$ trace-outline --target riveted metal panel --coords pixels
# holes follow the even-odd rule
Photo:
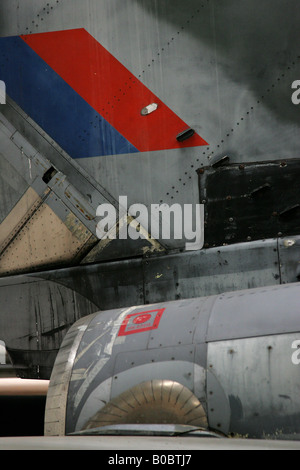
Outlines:
[[[182,302],[171,302],[167,304],[158,304],[165,309],[160,320],[159,327],[151,332],[148,343],[148,348],[153,349],[161,347],[166,348],[166,347],[192,344],[198,319],[203,303],[203,299],[192,299]],[[151,304],[148,309],[151,309]],[[156,305],[152,308],[157,308]]]
[[[206,389],[207,411],[208,421],[211,428],[224,433],[224,434],[228,434],[230,427],[230,410],[229,401],[223,388],[223,384],[215,374],[210,359],[212,358],[208,353],[208,360],[206,372]]]
[[[7,215],[14,206],[26,191],[28,186],[24,180],[22,176],[15,172],[14,168],[9,162],[1,152],[0,157],[0,191],[1,195],[0,202],[0,225]],[[0,235],[0,246],[4,237],[3,233],[1,228]]]
[[[249,437],[267,437],[271,435],[281,439],[293,429],[294,437],[300,432],[300,403],[298,390],[300,385],[299,367],[292,362],[292,355],[294,351],[292,347],[294,341],[299,338],[299,333],[264,336],[252,338],[213,342],[208,344],[208,366],[219,385],[223,389],[226,399],[230,406],[230,417],[229,432],[236,433]],[[222,413],[223,402],[214,402],[214,410],[209,416]],[[210,399],[209,390],[207,399]]]
[[[20,272],[44,266],[48,266],[61,265],[67,261],[72,262],[74,258],[89,239],[91,235],[75,216],[69,213],[69,218],[66,225],[45,202],[33,214],[22,229],[18,232],[2,254],[0,260],[0,271],[3,275],[12,272]],[[56,200],[56,204],[62,204]]]
[[[229,293],[218,296],[213,306],[209,322],[207,338],[209,342],[237,338],[246,338],[251,337],[294,332],[299,330],[299,303],[300,283],[291,284],[280,286],[266,287]]]
[[[31,214],[41,205],[42,201],[39,195],[35,191],[31,186],[24,194],[0,225],[1,232],[0,233],[0,253],[3,251],[9,242],[14,236],[18,231],[21,226],[29,219]]]
[[[300,171],[300,160],[279,160],[267,162],[235,164],[222,166],[218,168],[210,167],[199,169],[199,182],[200,202],[205,201],[205,246],[219,246],[225,243],[230,244],[260,239],[292,235],[298,232],[300,208],[299,200],[300,196],[298,183]]]
[[[135,364],[130,369],[124,368],[124,359],[133,362],[135,358],[127,352],[123,360],[121,355],[116,358],[116,367],[112,378],[111,393],[112,398],[129,389],[133,386],[148,380],[157,379],[175,380],[193,391],[194,387],[194,364],[190,360],[185,361],[185,348],[187,359],[189,354],[188,348],[185,347],[184,349],[168,348],[164,351],[157,351],[156,355],[154,350],[152,355],[148,352],[140,351],[139,354],[142,360],[136,359]],[[140,361],[142,364],[138,365]],[[159,353],[161,357],[159,359]]]
[[[53,142],[49,143],[51,147],[45,149],[48,160],[32,146],[24,136],[13,127],[3,115],[0,128],[9,136],[5,153],[13,155],[12,162],[17,176],[24,166],[24,176],[28,182],[41,196],[45,188],[51,191],[48,202],[51,207],[60,218],[65,222],[65,212],[59,208],[66,206],[93,235],[90,240],[90,245],[82,252],[81,261],[84,264],[106,259],[122,258],[134,255],[165,251],[163,246],[156,240],[142,238],[138,240],[132,240],[127,236],[127,240],[111,239],[98,240],[96,233],[97,222],[96,211],[99,204],[110,203],[116,209],[116,218],[117,234],[121,224],[127,225],[131,222],[132,218],[118,220],[119,203],[89,174],[57,146],[53,150]],[[22,110],[15,111],[19,117],[26,118]],[[34,130],[40,135],[41,130],[35,125]],[[59,199],[62,201],[64,205],[53,202]],[[67,174],[63,173],[57,169],[63,169]],[[144,230],[146,238],[149,234]],[[8,106],[12,106],[10,99]],[[53,161],[56,166],[52,166]]]
[[[132,305],[140,305],[144,303],[143,273],[142,264],[142,260],[138,259],[117,261],[85,266],[59,269],[54,271],[45,271],[38,275],[48,280],[52,280],[73,289],[77,292],[81,293],[94,301],[98,305],[99,309],[104,310],[116,308],[128,307]]]
[[[150,259],[143,261],[145,282],[145,297],[147,302],[160,302],[164,300],[173,300],[211,295],[228,291],[257,287],[261,285],[274,285],[280,282],[280,269],[278,261],[277,242],[276,238],[254,242],[201,250],[200,252],[183,253]]]
[[[296,282],[300,280],[300,237],[297,235],[278,239],[280,240],[278,242],[279,258],[280,268],[280,272],[282,283]]]
[[[81,160],[79,164],[88,179],[94,179],[116,199],[120,193],[128,195],[130,202],[153,203],[165,202],[194,203],[198,199],[197,176],[194,169],[206,165],[215,157],[229,156],[231,162],[239,162],[273,160],[277,157],[294,158],[299,153],[298,110],[291,100],[291,85],[297,74],[299,41],[296,24],[299,13],[299,4],[295,0],[283,12],[280,0],[260,2],[256,0],[248,1],[242,6],[232,0],[223,4],[210,0],[199,4],[198,0],[162,2],[127,0],[107,0],[43,2],[36,0],[27,5],[5,0],[1,5],[5,21],[1,26],[1,36],[28,34],[77,28],[84,28],[139,79],[207,140],[210,145],[199,149],[179,149],[162,152],[145,152],[139,155],[96,157]],[[46,146],[42,133],[33,131],[27,115],[25,124],[21,119],[16,127],[24,130],[26,136],[51,160],[62,161],[51,138]],[[78,179],[74,178],[72,184],[78,188]],[[8,105],[4,112],[11,117]],[[68,174],[65,166],[60,170]],[[177,247],[184,248],[178,240]]]

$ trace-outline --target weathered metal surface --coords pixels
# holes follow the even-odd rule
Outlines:
[[[44,278],[61,283],[89,297],[102,309],[112,308],[139,304],[198,297],[240,289],[252,288],[267,285],[275,285],[281,282],[277,239],[240,244],[209,249],[194,253],[179,253],[170,255],[111,262],[54,271],[39,273]],[[289,282],[297,282],[296,271],[290,270]],[[290,250],[291,256],[296,247],[282,248],[284,250]]]
[[[93,406],[86,399],[95,389],[99,384],[99,389],[95,392],[93,402],[99,403],[99,396],[104,396],[105,391],[109,393],[109,398],[116,397],[128,388],[150,379],[162,379],[175,380],[174,377],[181,378],[178,381],[192,390],[194,389],[194,353],[193,336],[197,323],[197,316],[194,311],[198,301],[187,301],[183,312],[178,302],[171,303],[167,308],[160,304],[108,311],[100,315],[95,314],[93,318],[88,320],[88,325],[86,329],[76,355],[78,359],[72,373],[68,395],[66,426],[67,431],[71,432],[78,420],[86,419],[86,413],[93,413]],[[174,311],[182,316],[182,321],[186,321],[186,338],[182,337],[183,329],[177,331],[174,327],[171,335],[164,334],[166,325],[171,321]],[[87,373],[86,360],[95,354],[101,359],[91,362],[90,369],[91,375]],[[126,325],[124,334],[120,334],[120,328],[122,324]],[[155,322],[161,309],[161,316],[158,323]],[[133,317],[132,330],[128,322]],[[145,316],[149,316],[145,324]]]
[[[41,205],[42,201],[40,197],[33,188],[29,187],[27,190],[5,219],[0,225],[1,232],[0,245],[0,253],[2,253],[5,249],[18,230],[18,226],[23,226],[29,219],[35,210]]]
[[[230,432],[245,436],[260,437],[266,438],[273,436],[279,439],[292,434],[298,439],[300,430],[299,421],[300,412],[298,391],[300,383],[300,378],[297,367],[292,361],[292,342],[299,337],[299,333],[273,335],[223,341],[209,342],[208,349],[208,362],[211,374],[215,377],[217,387],[211,387],[214,394],[218,386],[222,388],[227,402],[230,406],[230,419],[226,422]],[[214,420],[221,422],[224,406],[224,400],[215,402],[213,407],[209,398],[208,407],[211,411],[209,417],[214,415]]]
[[[210,428],[228,434],[242,434],[251,437],[269,436],[283,438],[287,435],[299,436],[300,430],[299,420],[300,404],[298,393],[299,379],[297,372],[297,361],[293,360],[294,346],[300,332],[300,326],[297,307],[299,303],[299,283],[284,286],[233,292],[229,295],[184,300],[98,312],[72,327],[69,339],[67,334],[63,342],[71,352],[74,332],[80,333],[81,341],[74,341],[73,364],[68,391],[61,394],[66,398],[66,406],[57,412],[55,421],[61,423],[60,432],[70,433],[86,427],[96,415],[101,416],[103,426],[104,413],[110,414],[111,407],[126,393],[148,381],[165,380],[175,381],[190,390],[201,403]],[[52,378],[55,382],[70,364],[59,361],[54,366]],[[57,433],[57,425],[47,427],[47,434]],[[143,420],[142,413],[133,414],[130,419]],[[119,422],[128,419],[119,413]]]
[[[78,253],[89,241],[92,235],[80,222],[72,213],[69,213],[65,223],[58,217],[48,204],[44,203],[39,206],[28,220],[25,226],[20,228],[16,234],[12,236],[9,244],[2,253],[0,260],[0,272],[3,274],[15,273],[39,269],[46,266],[62,265],[67,263],[72,264]],[[60,202],[56,201],[56,205],[61,204]],[[63,209],[68,212],[66,208]]]
[[[138,242],[130,240],[112,243],[111,239],[100,241],[96,234],[97,224],[96,213],[97,205],[110,201],[118,212],[119,207],[117,202],[103,190],[87,178],[83,171],[78,171],[78,168],[69,157],[67,168],[69,177],[54,168],[47,159],[42,155],[2,116],[0,129],[9,145],[7,149],[7,156],[2,157],[4,162],[11,161],[11,170],[17,181],[20,171],[25,166],[26,170],[23,175],[30,186],[13,209],[10,204],[6,210],[7,215],[2,222],[1,229],[2,237],[6,239],[6,245],[2,245],[2,251],[7,250],[6,254],[2,253],[1,268],[3,274],[7,274],[19,272],[27,272],[45,267],[69,265],[80,263],[94,262],[99,259],[106,259],[118,257],[124,257],[151,252],[157,252],[165,250],[158,241],[142,239]],[[23,255],[21,260],[15,250],[11,251],[10,242],[22,238],[22,231],[26,233],[26,243],[32,246],[37,246],[36,250],[47,251],[53,248],[60,236],[62,250],[55,250],[55,256],[46,257],[42,254],[36,257],[28,258],[28,251],[22,249]],[[37,217],[42,210],[49,212],[44,216],[49,219],[46,236],[38,234],[39,243],[37,244],[37,229],[33,227],[37,219],[40,227],[45,226],[46,220],[42,221]],[[41,199],[32,205],[31,212],[26,210],[29,203],[26,199],[32,191]],[[87,191],[86,195],[76,189],[70,181],[75,180],[82,191]],[[74,250],[74,236],[81,242]],[[124,219],[125,226],[131,223],[132,219]],[[63,155],[58,154],[61,161],[65,161]],[[53,225],[53,217],[57,221]],[[54,225],[61,228],[55,229]],[[42,201],[48,205],[42,205]]]
[[[52,282],[48,282],[40,279],[29,279],[22,276],[1,280],[2,286],[0,295],[1,303],[0,330],[13,364],[17,372],[21,377],[49,379],[55,358],[63,338],[70,326],[80,317],[97,310],[97,306],[83,296],[65,287]]]
[[[153,203],[194,203],[199,200],[196,169],[228,155],[231,163],[259,162],[279,158],[290,159],[297,158],[299,153],[298,108],[291,100],[293,83],[297,77],[299,62],[298,56],[299,40],[295,27],[299,13],[299,4],[294,0],[283,13],[280,1],[249,2],[242,7],[233,0],[223,5],[211,0],[199,4],[197,0],[189,0],[186,7],[181,1],[156,3],[146,0],[137,2],[133,0],[92,1],[56,2],[45,4],[40,0],[35,0],[26,6],[5,0],[1,6],[5,20],[1,26],[1,37],[7,36],[84,28],[140,81],[155,93],[193,128],[204,136],[209,145],[204,147],[142,152],[130,154],[74,159],[51,138],[43,128],[8,98],[1,110],[28,141],[56,167],[69,178],[72,185],[97,206],[102,200],[91,186],[99,188],[107,199],[116,200],[119,195],[127,195],[129,203],[143,203],[148,207]],[[122,255],[123,250],[119,246],[109,254],[115,257]],[[95,124],[87,121],[85,131],[87,136]],[[178,241],[169,247],[184,249],[184,243]],[[268,57],[268,68],[261,57]],[[140,246],[136,246],[136,253],[140,253]],[[119,31],[117,36],[111,34],[115,30]],[[155,115],[158,110],[145,118]]]
[[[46,267],[69,265],[75,264],[85,259],[87,254],[91,252],[88,261],[95,261],[96,257],[91,250],[99,241],[96,235],[96,207],[71,184],[66,176],[52,167],[50,162],[35,150],[3,117],[0,128],[7,133],[7,139],[15,145],[11,149],[13,157],[11,161],[17,179],[23,164],[27,165],[27,171],[24,176],[30,186],[15,206],[10,211],[1,223],[1,253],[0,268],[2,275],[39,269]],[[154,240],[149,243],[141,240],[139,247],[141,254],[147,245],[152,247],[151,251],[161,250],[160,244]],[[137,244],[129,240],[129,246],[123,250],[123,256],[128,256],[136,252]],[[103,257],[114,257],[113,252],[118,256],[118,248],[114,247],[112,252],[105,244],[106,252]],[[103,197],[95,188],[91,187],[103,201]],[[8,157],[3,157],[3,161],[7,162]],[[72,173],[77,173],[76,166]],[[29,252],[33,252],[33,256],[29,256]],[[102,251],[97,249],[96,254]]]
[[[298,310],[299,306],[298,301],[299,291],[299,283],[295,283],[282,286],[271,286],[249,290],[241,291],[237,293],[225,293],[217,297],[211,312],[209,327],[209,332],[207,337],[208,341],[217,341],[238,338],[246,338],[269,334],[289,333],[297,330],[299,322]]]
[[[18,370],[33,376],[47,376],[68,326],[76,319],[97,309],[121,308],[173,300],[177,301],[226,292],[272,285],[266,323],[258,316],[260,293],[250,309],[252,318],[247,328],[240,324],[229,295],[221,295],[234,328],[223,327],[229,341],[239,341],[239,335],[262,334],[272,316],[269,308],[275,307],[276,286],[299,280],[299,209],[297,173],[300,144],[298,105],[292,99],[293,85],[299,74],[299,2],[292,0],[284,10],[280,0],[236,2],[161,0],[68,0],[19,2],[15,0],[2,0],[0,7],[1,25],[0,82],[8,70],[18,67],[17,73],[5,75],[7,94],[0,114],[0,236],[5,273],[44,269],[43,273],[1,279],[1,338],[6,341]],[[81,111],[82,96],[57,75],[55,84],[44,79],[52,76],[53,68],[27,45],[39,40],[33,33],[56,33],[65,31],[82,32],[92,38],[94,46],[107,51],[110,62],[126,68],[128,76],[112,94],[112,99],[121,101],[123,113],[114,112],[113,103],[106,96],[99,111],[102,125],[108,116],[123,120],[125,134],[133,122],[125,114],[134,110],[136,96],[128,83],[130,77],[148,96],[136,109],[136,117],[143,124],[134,128],[146,152],[130,147],[133,153],[115,153],[119,131],[106,134],[98,123],[95,109],[88,109],[84,123]],[[210,248],[194,253],[185,252],[185,239],[151,243],[133,240],[96,243],[97,205],[108,202],[116,208],[119,195],[127,195],[129,205],[140,202],[149,209],[152,204],[195,204],[199,202],[197,169],[211,175],[212,183],[200,196],[200,201],[210,197],[210,190],[219,197],[219,213],[209,210],[204,240]],[[216,344],[226,340],[219,335],[223,328],[209,299],[202,304],[204,327],[195,327],[192,353],[195,362],[188,369],[187,382],[192,380],[208,408],[211,422],[218,428],[230,430],[230,412],[238,426],[239,401],[228,397],[227,388],[212,373],[207,373],[207,383],[214,393],[206,403],[204,390],[207,355],[204,333],[211,310]],[[229,199],[242,169],[238,168],[232,179],[214,178],[225,174],[228,161],[231,168],[244,164],[244,169],[262,167],[266,170],[263,177],[254,172],[247,188],[240,184],[236,199]],[[139,373],[157,374],[162,339],[154,335],[142,349],[151,363],[135,366]],[[184,350],[184,360],[177,366],[182,378],[188,353],[168,327],[165,354],[173,365]],[[156,119],[165,106],[187,124],[175,131],[169,119],[149,132],[144,132],[151,119]],[[73,67],[82,44],[75,41],[61,64]],[[102,397],[108,397],[112,386],[116,393],[123,388],[116,379],[106,378]],[[118,357],[116,368],[125,366],[140,345],[136,338],[135,348]],[[27,53],[14,60],[7,43],[23,45]],[[174,144],[154,150],[149,143],[166,135]],[[284,313],[278,314],[272,332],[285,334]],[[103,135],[108,136],[107,154],[94,152],[95,142],[103,142]],[[98,87],[90,88],[84,73],[81,92],[88,91],[98,97]],[[233,302],[247,313],[246,293]],[[193,131],[206,141],[207,145],[192,146]],[[278,300],[293,306],[287,293],[294,290],[289,287]],[[54,138],[54,129],[67,138],[68,146]],[[245,198],[251,206],[250,222],[245,221]],[[47,105],[47,97],[63,89],[64,93]],[[39,61],[39,69],[30,67],[29,57]],[[184,323],[177,311],[174,317],[182,330]],[[76,371],[77,379],[87,373],[88,367]],[[54,52],[54,59],[65,49],[62,43]],[[159,106],[151,113],[149,107],[157,99]],[[175,381],[176,368],[170,365],[169,372]],[[272,200],[274,180],[280,184]],[[120,346],[128,340],[128,336],[119,336]],[[11,98],[12,84],[16,85],[17,95]],[[272,169],[284,162],[275,176]],[[110,312],[106,318],[108,324],[115,316]],[[112,84],[118,73],[106,78]],[[65,269],[49,271],[54,264]],[[26,102],[31,112],[18,106]],[[126,369],[125,385],[132,369]],[[297,321],[290,309],[288,319]],[[28,72],[33,80],[22,81]],[[41,223],[52,229],[44,233]],[[228,247],[222,244],[243,241]],[[239,214],[231,213],[234,204]],[[215,304],[219,309],[223,303],[216,300]],[[51,323],[54,311],[58,320]],[[269,210],[277,213],[271,220]],[[46,86],[44,93],[38,94],[42,86]],[[243,361],[248,360],[241,347]],[[35,202],[41,207],[40,218]],[[90,412],[88,401],[83,404]]]
[[[291,239],[271,240],[228,246],[204,250],[198,253],[181,253],[158,258],[136,259],[49,271],[45,271],[31,275],[4,277],[0,280],[0,296],[11,307],[1,311],[2,321],[9,325],[10,309],[21,319],[26,309],[26,318],[31,316],[35,318],[37,307],[40,311],[41,305],[28,300],[20,303],[17,296],[10,294],[8,285],[16,285],[16,292],[25,299],[39,295],[35,286],[42,280],[49,291],[49,295],[54,301],[60,289],[66,289],[75,296],[79,295],[84,297],[94,304],[96,309],[104,310],[167,301],[172,301],[209,295],[220,294],[225,298],[224,293],[241,289],[258,288],[269,285],[274,289],[282,283],[297,282],[298,256],[298,236]],[[48,338],[54,341],[53,346],[56,351],[66,331],[64,330],[58,338],[54,330],[48,332]],[[8,326],[0,332],[3,340],[11,339]],[[47,363],[49,358],[40,351],[38,360],[40,364]],[[240,310],[244,310],[248,297],[245,295],[239,299],[246,299]],[[63,317],[63,312],[58,312],[58,318]],[[62,302],[59,297],[57,306]],[[225,301],[230,304],[230,298]],[[83,310],[79,315],[85,315]],[[239,315],[234,311],[233,316]]]
[[[299,190],[300,160],[294,160],[290,159],[265,162],[236,164],[221,166],[216,169],[212,167],[203,168],[198,171],[199,179],[199,193],[200,201],[205,203],[205,243],[206,247],[219,246],[225,243],[229,244],[267,238],[293,235],[299,233],[300,197]]]
[[[27,190],[28,186],[26,182],[20,174],[16,173],[13,166],[1,154],[0,157],[0,186],[1,190],[0,207],[0,223],[13,208],[18,201],[21,195]],[[4,235],[1,229],[1,243],[5,234]],[[1,138],[2,141],[2,135]]]
[[[292,279],[300,280],[300,242],[299,237],[294,237],[292,236],[279,240],[279,252],[280,274],[282,283],[288,283]]]
[[[65,426],[65,420],[60,418],[66,414],[67,401],[68,385],[72,371],[72,364],[81,340],[88,323],[88,317],[78,321],[75,327],[70,327],[69,332],[68,339],[64,342],[57,355],[56,362],[57,370],[60,368],[59,376],[53,376],[48,389],[45,412],[45,424],[44,426],[45,434],[47,434],[51,431],[56,435],[64,434]]]

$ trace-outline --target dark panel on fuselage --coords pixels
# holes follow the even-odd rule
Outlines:
[[[200,202],[205,202],[205,246],[217,246],[267,238],[275,238],[279,236],[288,236],[299,232],[300,226],[299,220],[300,210],[300,189],[299,185],[300,169],[300,160],[277,161],[257,163],[239,164],[205,168],[198,170],[199,178]]]

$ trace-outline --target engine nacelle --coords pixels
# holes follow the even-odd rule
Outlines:
[[[45,435],[63,435],[89,428],[120,423],[176,423],[196,425],[227,434],[236,433],[250,437],[283,436],[300,433],[300,366],[296,356],[300,337],[300,283],[254,289],[201,298],[175,301],[100,312],[84,317],[73,325],[64,339],[53,369],[47,399],[45,422]]]

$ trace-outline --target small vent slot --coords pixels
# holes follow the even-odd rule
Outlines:
[[[54,177],[57,172],[57,171],[52,165],[44,174],[42,178],[43,182],[44,181],[47,185],[53,177]]]

